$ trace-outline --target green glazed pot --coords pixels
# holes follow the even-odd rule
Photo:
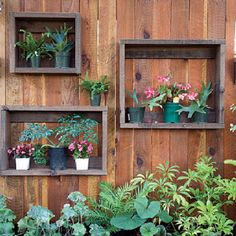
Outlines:
[[[144,115],[145,107],[132,107],[128,108],[128,115],[129,119],[128,119],[130,123],[142,123],[144,119]]]
[[[56,52],[55,55],[55,67],[58,68],[67,68],[69,67],[70,59],[70,52]]]
[[[97,94],[93,96],[93,100],[91,96],[90,97],[90,105],[93,106],[100,106],[101,100],[101,94]]]
[[[164,114],[164,122],[167,123],[179,123],[180,121],[180,116],[176,111],[181,108],[180,107],[179,103],[165,103],[167,104],[163,105],[164,112],[163,116]]]
[[[40,67],[40,60],[41,62],[40,58],[41,60],[40,56],[34,56],[30,58],[31,66],[32,68],[36,68]]]
[[[205,113],[195,112],[192,117],[192,122],[197,123],[207,123],[208,121],[208,109],[206,108],[204,109]]]

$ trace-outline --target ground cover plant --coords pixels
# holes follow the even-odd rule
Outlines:
[[[119,187],[114,187],[109,183],[101,182],[99,194],[96,200],[86,197],[81,192],[72,192],[68,197],[69,202],[65,204],[61,212],[61,217],[54,223],[50,223],[54,216],[52,212],[46,208],[39,206],[35,206],[30,209],[24,218],[18,222],[18,235],[50,236],[67,235],[72,235],[81,236],[86,235],[99,236],[120,235],[155,236],[170,235],[197,236],[201,235],[206,236],[233,235],[234,221],[228,218],[223,206],[235,203],[236,196],[235,192],[236,178],[224,179],[217,173],[217,169],[211,157],[204,156],[200,158],[195,165],[195,168],[180,172],[179,167],[168,163],[158,165],[154,173],[139,174],[127,184]],[[2,202],[0,212],[3,216],[0,223],[0,230],[7,230],[8,234],[0,234],[3,235],[13,235],[14,224],[12,223],[15,217],[12,211],[6,207],[4,197]],[[7,224],[6,228],[3,224]]]

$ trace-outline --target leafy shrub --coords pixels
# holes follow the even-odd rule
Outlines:
[[[14,236],[14,226],[13,222],[16,217],[11,209],[7,208],[6,203],[6,197],[2,195],[0,195],[0,235],[3,236]]]

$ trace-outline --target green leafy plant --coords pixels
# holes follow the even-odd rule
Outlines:
[[[73,193],[69,194],[68,199],[74,204],[65,204],[62,210],[62,214],[60,218],[56,223],[58,227],[63,227],[65,234],[68,235],[81,236],[85,235],[86,231],[86,228],[83,223],[84,216],[85,218],[88,213],[89,209],[88,210],[88,206],[85,205],[86,198],[84,195],[79,192],[71,192]]]
[[[75,114],[73,115],[69,115],[58,119],[58,125],[55,129],[50,129],[44,124],[31,123],[21,134],[19,141],[29,141],[31,142],[35,140],[38,141],[44,138],[49,142],[41,146],[43,147],[47,146],[52,147],[60,147],[67,146],[74,140],[81,135],[85,140],[92,142],[97,142],[97,134],[94,128],[97,124],[97,121],[87,118],[83,118],[79,115]]]
[[[21,233],[27,236],[57,236],[61,235],[61,234],[57,232],[57,227],[55,223],[50,223],[51,220],[54,216],[52,212],[46,208],[45,208],[41,206],[33,206],[27,213],[27,215],[18,221],[18,225],[19,233]]]
[[[91,236],[110,236],[110,232],[103,228],[103,227],[96,224],[92,224],[89,226],[90,228],[89,232]]]
[[[11,209],[7,208],[6,201],[6,197],[2,195],[0,195],[0,235],[3,236],[14,236],[14,226],[13,222],[16,217]]]
[[[35,144],[34,147],[34,151],[32,155],[34,162],[39,165],[46,165],[47,161],[46,156],[46,151],[47,151],[46,147],[41,145],[42,144]]]
[[[207,104],[207,99],[208,101],[209,96],[213,91],[213,89],[211,87],[211,82],[209,82],[206,86],[203,81],[202,83],[202,87],[201,91],[198,92],[198,99],[191,101],[190,105],[188,106],[182,106],[181,104],[181,108],[178,111],[179,115],[182,112],[187,112],[188,114],[188,118],[192,118],[193,114],[197,112],[202,113],[206,113],[206,109],[210,108],[209,107]]]
[[[15,45],[23,50],[22,57],[26,59],[27,60],[33,57],[37,56],[41,56],[45,54],[46,54],[45,45],[45,41],[47,36],[44,32],[39,39],[35,39],[35,38],[32,33],[22,29],[20,29],[20,32],[22,32],[24,36],[22,37],[24,38],[23,41],[19,41],[15,43]]]
[[[110,220],[113,216],[117,216],[123,214],[128,214],[134,212],[134,203],[133,192],[135,187],[128,184],[123,185],[125,186],[115,188],[109,183],[101,182],[99,185],[100,190],[99,193],[98,200],[89,198],[88,201],[91,207],[91,208],[86,219],[86,224],[96,224],[102,226],[110,232],[116,232],[121,230],[111,224]]]
[[[166,223],[170,223],[173,219],[166,211],[161,209],[161,206],[159,201],[148,201],[147,197],[141,196],[137,196],[137,197],[134,201],[134,211],[128,214],[122,214],[117,216],[113,216],[111,219],[111,224],[120,229],[129,230],[133,230],[138,228],[146,222],[147,220],[157,218],[161,221],[165,222]]]
[[[81,87],[85,90],[90,93],[92,100],[95,94],[96,95],[104,93],[107,93],[109,89],[110,85],[110,84],[108,80],[108,76],[106,75],[102,75],[99,80],[90,80],[89,78],[88,71],[86,71],[84,79],[80,78],[82,79],[81,86]]]
[[[55,30],[55,32],[51,31],[47,26],[46,28],[47,32],[46,33],[47,37],[48,37],[53,41],[50,43],[46,43],[45,46],[45,50],[50,53],[64,52],[68,52],[72,50],[74,44],[73,42],[68,40],[68,32],[73,28],[71,27],[67,27],[66,23],[65,22],[63,26],[62,27],[61,25],[59,30]]]

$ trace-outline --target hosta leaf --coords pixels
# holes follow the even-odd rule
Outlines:
[[[137,228],[141,226],[145,221],[145,220],[140,218],[139,216],[130,214],[126,214],[128,215],[124,215],[112,217],[111,222],[111,224],[120,229],[128,230],[132,230]]]

